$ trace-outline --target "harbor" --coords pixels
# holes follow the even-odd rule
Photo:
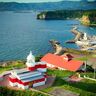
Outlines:
[[[66,43],[75,43],[78,47],[79,45],[80,50],[87,50],[91,51],[92,50],[96,50],[96,36],[94,35],[91,36],[86,33],[87,32],[82,32],[78,31],[78,27],[76,26],[75,25],[71,31],[75,36],[76,37],[72,40],[67,41]]]

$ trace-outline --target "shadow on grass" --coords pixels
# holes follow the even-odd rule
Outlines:
[[[73,87],[78,88],[84,91],[93,92],[91,93],[96,93],[96,83],[92,82],[88,82],[87,80],[83,82],[71,83],[73,82],[67,82],[62,79],[60,78],[62,77],[56,77],[56,79],[53,85],[53,87],[59,87],[63,85],[68,85],[70,88],[70,86]]]

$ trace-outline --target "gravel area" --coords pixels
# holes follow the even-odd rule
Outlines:
[[[56,96],[79,96],[79,94],[77,93],[71,92],[73,91],[65,90],[60,88],[56,88],[54,89],[50,92],[48,93],[53,95]]]

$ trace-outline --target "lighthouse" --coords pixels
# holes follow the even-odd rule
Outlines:
[[[35,62],[35,57],[32,53],[31,50],[29,54],[27,57],[27,61],[26,62],[27,68],[18,69],[14,70],[12,70],[11,75],[9,77],[9,81],[10,85],[14,87],[15,86],[19,87],[17,88],[27,89],[31,87],[35,87],[43,85],[45,85],[47,78],[47,73],[46,75],[47,67],[45,62]]]
[[[32,51],[30,51],[29,55],[27,57],[27,62],[26,63],[28,70],[33,71],[35,70],[35,57],[32,53]]]
[[[87,37],[87,34],[85,32],[84,35],[83,39],[85,40],[89,39]]]

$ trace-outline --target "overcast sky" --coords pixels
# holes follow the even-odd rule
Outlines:
[[[49,2],[62,1],[81,1],[79,0],[0,0],[0,2]],[[90,1],[95,1],[93,0],[87,0]]]

